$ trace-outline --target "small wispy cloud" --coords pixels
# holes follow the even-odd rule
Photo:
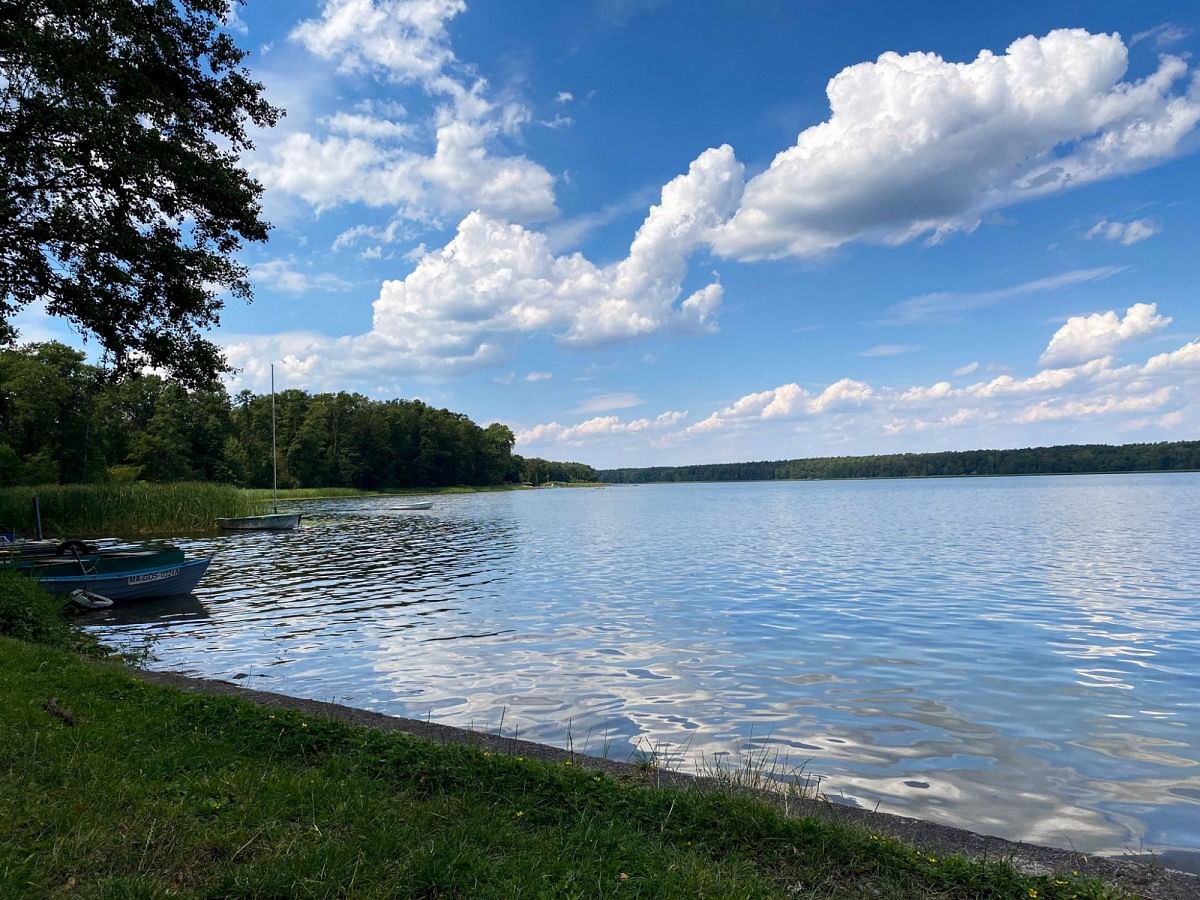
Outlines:
[[[1085,233],[1084,238],[1090,240],[1098,238],[1128,246],[1149,238],[1158,233],[1161,229],[1158,223],[1148,218],[1144,218],[1125,223],[1101,219]]]
[[[624,26],[633,18],[641,13],[650,11],[663,4],[664,0],[598,0],[598,12],[601,18],[610,24],[618,26]]]
[[[529,382],[537,382],[550,380],[553,378],[553,374],[549,372],[539,371],[533,371],[524,376],[524,381]]]
[[[576,247],[586,239],[592,232],[613,222],[622,216],[645,210],[654,200],[656,189],[650,185],[632,193],[593,212],[557,221],[546,226],[544,230],[551,250],[558,252]]]
[[[1131,44],[1137,44],[1149,40],[1153,41],[1154,45],[1160,48],[1177,43],[1192,35],[1192,29],[1172,22],[1165,22],[1152,28],[1134,34],[1131,39]]]
[[[880,344],[862,350],[858,355],[862,357],[889,357],[920,351],[923,347],[918,345],[898,344]]]
[[[277,259],[264,262],[251,267],[249,273],[251,280],[270,289],[285,293],[300,294],[315,292],[336,292],[349,290],[353,284],[332,273],[312,273],[294,269],[291,260]]]
[[[578,404],[572,412],[584,414],[617,410],[639,406],[644,402],[642,397],[635,393],[629,392],[615,392],[596,396],[587,399]]]
[[[574,94],[570,91],[559,91],[556,97],[556,102],[560,104],[566,104],[571,102],[575,99]]]
[[[894,316],[880,324],[907,324],[941,318],[952,319],[966,312],[991,307],[1010,299],[1027,295],[1047,292],[1075,285],[1105,280],[1128,270],[1129,266],[1106,266],[1094,268],[1074,270],[994,290],[958,292],[936,292],[918,296],[894,305],[889,310]]]
[[[957,368],[952,371],[952,376],[957,377],[962,377],[973,374],[975,372],[980,368],[980,363],[977,361],[973,361]]]

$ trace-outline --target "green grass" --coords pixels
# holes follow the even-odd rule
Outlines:
[[[62,537],[178,533],[213,530],[218,517],[252,515],[258,508],[250,496],[233,486],[200,482],[158,483],[133,482],[78,485],[48,485],[0,489],[0,528],[12,528],[25,535],[33,533],[31,502],[35,494],[40,500],[43,528],[47,536]]]
[[[787,818],[772,807],[728,793],[656,789],[596,774],[579,766],[546,764],[325,721],[229,699],[188,694],[139,682],[116,665],[0,637],[0,840],[0,897],[75,896],[103,898],[162,897],[608,897],[1015,898],[1114,897],[1114,890],[1081,878],[1024,876],[1006,865],[921,853],[897,841],[826,821]]]
[[[78,632],[68,623],[62,598],[53,598],[28,577],[3,568],[3,553],[0,551],[0,633],[29,642],[70,649],[76,645]]]

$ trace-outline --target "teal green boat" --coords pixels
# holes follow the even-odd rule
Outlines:
[[[9,564],[38,582],[43,589],[54,595],[82,593],[114,601],[176,596],[191,593],[205,574],[211,561],[211,557],[187,558],[183,550],[172,546],[99,550],[81,553],[74,542],[67,542],[68,552],[50,555],[41,553],[16,557]]]

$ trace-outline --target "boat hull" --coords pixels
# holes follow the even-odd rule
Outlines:
[[[52,572],[39,572],[37,566],[27,571],[43,589],[54,595],[69,593],[78,590],[86,590],[116,601],[175,596],[189,594],[194,590],[208,569],[211,558],[200,558],[169,562],[155,567],[117,572],[69,575]]]
[[[218,518],[217,523],[220,530],[243,531],[268,530],[293,530],[298,528],[302,517],[302,514],[273,514],[269,515],[232,518]]]
[[[391,509],[403,511],[428,510],[432,508],[433,504],[430,500],[429,502],[418,502],[395,506]]]

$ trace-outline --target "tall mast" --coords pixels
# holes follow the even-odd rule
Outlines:
[[[271,383],[272,436],[273,485],[273,512],[278,514],[277,495],[277,460],[276,437],[275,404],[274,367],[273,362],[270,367]]]

